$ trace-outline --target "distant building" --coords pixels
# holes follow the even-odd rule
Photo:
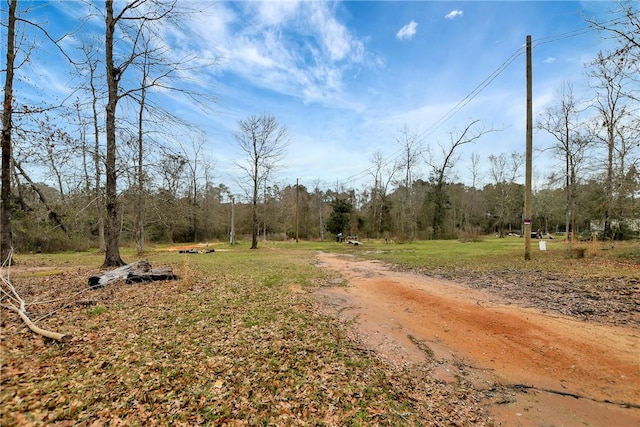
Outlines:
[[[632,219],[628,220],[611,220],[610,226],[612,230],[619,230],[622,228],[632,231],[635,235],[640,235],[640,219]],[[598,237],[602,235],[604,231],[604,222],[601,220],[590,220],[590,229],[592,233],[597,233]]]

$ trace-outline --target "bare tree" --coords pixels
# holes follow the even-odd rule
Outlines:
[[[198,240],[198,217],[197,213],[198,201],[200,197],[201,180],[207,177],[203,175],[206,170],[207,161],[203,157],[204,140],[195,141],[194,139],[189,150],[181,144],[180,144],[183,157],[186,161],[186,168],[188,179],[188,194],[187,198],[188,202],[189,235],[189,239],[194,242]]]
[[[567,241],[572,235],[574,242],[577,238],[576,223],[577,214],[576,193],[578,177],[577,175],[589,144],[589,140],[581,136],[579,131],[580,125],[578,103],[574,98],[572,85],[564,82],[559,90],[557,104],[546,109],[538,120],[537,127],[551,134],[556,140],[556,144],[551,147],[554,152],[562,156],[565,161],[565,227]]]
[[[432,232],[434,237],[442,237],[443,227],[448,202],[445,187],[446,182],[449,173],[459,159],[458,150],[463,146],[467,144],[473,143],[487,133],[493,131],[493,129],[487,130],[479,125],[479,120],[474,120],[466,126],[462,132],[458,133],[450,132],[450,140],[448,145],[439,144],[440,150],[439,156],[430,154],[428,161],[431,170],[430,175],[431,189],[430,200],[433,206],[432,219]]]
[[[241,150],[246,156],[245,163],[237,162],[238,167],[245,172],[251,190],[252,240],[251,249],[256,249],[258,245],[259,224],[258,219],[258,206],[259,190],[266,186],[268,177],[272,173],[284,156],[286,147],[288,143],[286,127],[279,124],[273,116],[269,115],[253,116],[238,121],[238,130],[233,135]]]
[[[640,74],[640,8],[637,2],[626,0],[621,0],[616,2],[616,9],[612,13],[619,16],[619,18],[602,22],[592,19],[585,19],[591,26],[601,31],[606,35],[618,41],[618,48],[613,50],[606,55],[609,60],[623,62],[625,63],[625,67],[619,70],[637,82]],[[629,87],[626,95],[637,100],[639,99],[638,94],[639,89],[636,84],[635,88]]]
[[[125,67],[129,65],[133,59],[133,54],[120,66],[116,67],[114,60],[114,41],[117,24],[125,15],[128,10],[134,9],[139,5],[139,1],[126,5],[119,14],[114,15],[113,0],[105,0],[106,13],[105,18],[106,29],[105,42],[106,76],[108,91],[108,102],[106,108],[106,188],[107,236],[107,243],[103,267],[120,266],[125,264],[120,255],[119,248],[120,229],[118,225],[117,190],[116,157],[117,150],[116,139],[116,108],[121,96],[119,92],[119,84]]]
[[[140,91],[138,95],[138,102],[139,106],[138,113],[137,140],[137,171],[136,175],[137,181],[137,206],[136,233],[138,245],[137,254],[143,254],[145,250],[145,237],[144,222],[145,218],[144,201],[144,185],[145,181],[144,156],[144,115],[147,99],[148,81],[150,77],[150,71],[149,54],[142,55],[141,72]],[[143,51],[148,53],[150,49],[148,40],[143,40],[144,46]]]
[[[464,207],[464,218],[462,222],[464,228],[467,232],[471,232],[472,224],[477,225],[482,219],[486,213],[482,208],[478,195],[478,188],[481,177],[480,175],[481,157],[478,153],[474,152],[470,157],[471,164],[468,169],[471,174],[471,186],[467,189],[468,194],[463,203]]]
[[[633,109],[630,104],[630,98],[626,97],[624,91],[628,78],[622,71],[625,67],[626,57],[614,60],[600,52],[592,65],[590,76],[598,93],[594,106],[599,116],[595,137],[602,143],[606,150],[604,185],[603,218],[604,237],[613,237],[611,223],[615,213],[617,203],[620,198],[619,186],[621,177],[627,173],[626,157],[629,151],[625,145],[630,141],[626,137],[632,132],[636,132]]]
[[[374,179],[374,184],[372,188],[370,197],[371,201],[371,217],[372,229],[379,238],[383,227],[383,222],[385,215],[388,215],[388,206],[387,195],[389,187],[397,170],[397,163],[389,167],[385,166],[387,163],[381,152],[375,152],[370,159],[371,166],[370,171]]]
[[[78,129],[78,138],[80,146],[79,145],[82,157],[82,168],[83,176],[82,174],[83,190],[86,195],[89,195],[91,191],[90,185],[91,181],[87,157],[90,152],[87,142],[87,121],[82,116],[80,103],[77,98],[73,105],[77,117]]]
[[[318,236],[320,240],[324,240],[324,228],[325,230],[324,221],[325,199],[325,195],[320,188],[320,180],[316,179],[313,184],[314,188],[313,192],[311,196],[311,202],[313,206],[313,211],[318,213]]]
[[[123,91],[120,86],[121,80],[128,68],[135,64],[136,60],[145,54],[144,41],[152,36],[144,37],[145,33],[152,30],[153,26],[172,14],[176,5],[176,1],[163,2],[159,0],[133,0],[126,4],[115,14],[113,0],[105,0],[105,58],[108,99],[106,107],[106,185],[105,189],[107,220],[107,243],[103,267],[120,266],[124,264],[119,251],[120,228],[118,218],[117,193],[117,176],[116,109],[119,101],[124,97],[140,91],[144,88],[140,87]],[[125,39],[130,46],[129,52],[117,64],[114,52],[115,40]],[[122,32],[122,36],[116,37],[118,27]],[[150,81],[147,86],[154,85]]]
[[[179,211],[179,194],[182,190],[184,186],[183,179],[187,166],[188,161],[183,155],[174,153],[164,148],[161,151],[160,159],[156,167],[158,174],[162,180],[158,193],[152,201],[152,205],[154,216],[154,221],[161,225],[167,239],[173,241],[175,232],[179,217],[183,215]]]
[[[523,155],[514,151],[510,156],[503,154],[489,156],[489,173],[493,181],[493,191],[489,191],[487,195],[490,202],[492,216],[494,223],[492,225],[498,228],[499,236],[504,237],[504,229],[505,225],[510,224],[514,221],[514,217],[520,210],[522,206],[524,194],[522,190],[522,186],[516,184],[516,180],[523,162]]]
[[[159,88],[184,96],[206,112],[214,101],[205,94],[193,91],[180,83],[185,81],[194,69],[201,69],[213,64],[215,60],[204,60],[191,56],[169,59],[172,53],[167,45],[163,43],[162,25],[174,21],[184,14],[190,12],[186,3],[178,5],[178,0],[129,0],[114,14],[114,0],[106,0],[106,11],[105,58],[108,99],[106,107],[106,207],[109,232],[104,266],[122,265],[118,247],[119,234],[116,183],[116,158],[117,154],[115,132],[116,108],[121,99],[128,97],[139,103],[144,95],[144,110],[151,106],[148,89]],[[144,78],[134,83],[129,79],[131,86],[127,88],[120,84],[129,69],[138,70],[138,74],[145,74]],[[122,43],[118,49],[113,49],[116,41]],[[118,52],[118,57],[114,59],[114,52]],[[197,64],[190,68],[189,63]]]
[[[12,244],[11,215],[10,205],[11,199],[11,174],[12,142],[13,84],[16,53],[15,46],[15,32],[17,0],[8,0],[7,43],[4,93],[2,121],[1,161],[0,218],[0,256],[3,261],[6,259],[9,265],[12,261],[10,257]]]
[[[399,218],[400,234],[401,239],[406,239],[409,234],[411,239],[416,239],[416,212],[415,199],[412,195],[415,169],[424,152],[424,149],[420,142],[416,133],[409,130],[405,124],[396,140],[401,149],[401,155],[395,167],[398,171],[403,173],[402,180],[397,184],[404,189],[403,196],[399,212],[400,216]]]
[[[83,59],[75,63],[78,72],[84,76],[85,81],[88,86],[86,89],[90,97],[91,113],[91,125],[93,136],[92,160],[93,166],[93,195],[95,210],[97,221],[96,225],[98,232],[98,247],[101,252],[106,252],[104,209],[104,204],[102,186],[102,170],[103,158],[101,155],[100,137],[101,133],[100,125],[99,104],[101,100],[101,92],[98,85],[100,78],[98,74],[98,66],[100,62],[98,58],[98,51],[96,47],[93,43],[83,43],[80,49],[83,55]],[[90,186],[90,180],[87,180],[87,186]]]

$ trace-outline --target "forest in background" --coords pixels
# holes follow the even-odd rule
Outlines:
[[[16,37],[6,37],[5,98],[3,121],[3,216],[10,214],[11,244],[17,251],[53,251],[97,247],[109,251],[107,244],[113,236],[144,251],[144,242],[183,242],[228,241],[232,231],[243,239],[257,230],[262,239],[334,239],[337,232],[364,238],[404,240],[453,238],[472,239],[487,233],[506,235],[522,230],[524,153],[505,153],[484,158],[472,156],[471,184],[459,182],[460,147],[481,137],[492,139],[492,130],[475,121],[443,143],[421,141],[416,133],[406,127],[393,142],[404,153],[391,165],[378,152],[371,155],[367,178],[351,189],[337,179],[335,188],[327,189],[313,183],[279,183],[277,157],[272,163],[254,165],[254,174],[239,184],[244,192],[230,190],[237,184],[216,182],[216,164],[205,150],[206,132],[162,109],[154,98],[160,92],[172,91],[210,110],[213,95],[187,86],[176,86],[177,77],[198,64],[171,59],[171,53],[151,43],[159,25],[166,21],[184,19],[175,2],[141,0],[118,4],[122,8],[110,14],[116,49],[108,56],[108,39],[91,39],[74,51],[65,51],[57,39],[48,48],[61,50],[80,84],[70,89],[69,98],[58,105],[31,104],[9,87],[9,68],[25,66],[29,61],[29,32],[47,32],[47,28],[28,22],[28,10],[16,9],[20,44],[9,45]],[[588,24],[617,39],[615,50],[598,53],[586,67],[591,93],[574,94],[572,82],[563,82],[551,107],[536,116],[537,131],[550,133],[556,141],[553,150],[559,167],[540,178],[534,191],[532,229],[556,236],[571,230],[574,237],[637,238],[640,231],[640,117],[639,110],[640,18],[636,3],[620,2],[621,18]],[[261,141],[240,126],[235,140],[248,136],[254,146]],[[3,14],[3,30],[8,32],[11,14]],[[96,11],[108,22],[108,13],[96,6]],[[251,163],[251,153],[237,164]],[[47,176],[43,181],[32,176]]]

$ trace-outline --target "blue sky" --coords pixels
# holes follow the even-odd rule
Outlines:
[[[366,174],[373,152],[379,152],[391,163],[400,149],[396,141],[403,127],[420,136],[422,145],[430,147],[437,163],[438,144],[447,144],[451,132],[461,131],[470,121],[479,120],[487,128],[500,128],[461,150],[454,177],[468,183],[470,153],[478,153],[485,166],[489,155],[525,151],[525,59],[522,48],[529,33],[533,39],[534,117],[551,104],[562,81],[572,82],[577,97],[588,96],[585,63],[612,43],[593,30],[570,37],[562,36],[587,26],[582,16],[608,20],[615,6],[614,2],[510,1],[448,1],[244,2],[200,2],[204,9],[185,26],[165,28],[166,40],[176,52],[189,52],[204,61],[215,58],[217,64],[199,71],[195,79],[218,100],[214,114],[205,115],[192,105],[169,95],[164,102],[165,108],[192,121],[205,131],[206,155],[215,162],[215,180],[231,186],[240,173],[233,163],[243,157],[232,136],[238,121],[254,114],[270,114],[289,129],[290,146],[275,180],[284,185],[299,181],[310,188],[319,182],[322,189],[333,188],[337,182],[358,189],[370,183]],[[41,64],[29,72],[48,88],[34,96],[64,96],[70,85],[69,69],[50,46],[33,57]],[[37,3],[33,13],[57,35],[86,14],[86,6],[78,1]],[[520,53],[498,76],[446,122],[434,127],[440,120],[515,54]],[[536,154],[535,175],[541,180],[546,172],[558,166],[547,154]],[[534,146],[542,149],[552,141],[542,131],[535,132]],[[102,32],[100,17],[88,21],[83,32]],[[427,179],[427,162],[420,162],[416,177]],[[78,33],[64,42],[71,46],[86,34]]]

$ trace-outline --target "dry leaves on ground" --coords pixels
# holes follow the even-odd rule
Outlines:
[[[118,284],[85,293],[86,278],[96,271],[80,268],[45,277],[16,278],[16,286],[27,301],[43,301],[30,307],[30,316],[51,329],[74,335],[69,344],[52,343],[30,333],[13,313],[2,310],[1,340],[2,360],[0,384],[1,425],[435,425],[491,425],[482,410],[480,395],[465,385],[462,377],[458,384],[448,384],[431,378],[429,366],[395,369],[386,365],[350,335],[350,327],[320,311],[310,293],[289,285],[275,284],[236,274],[205,272],[184,264],[175,268],[182,280],[136,285]]]

